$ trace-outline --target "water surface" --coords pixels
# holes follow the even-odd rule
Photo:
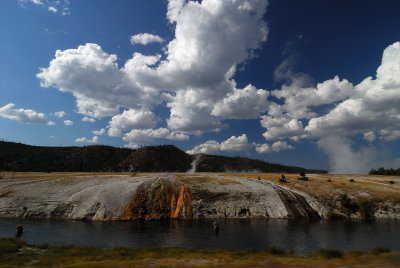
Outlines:
[[[342,221],[319,221],[315,222],[271,219],[251,219],[219,220],[219,231],[216,235],[213,229],[213,221],[207,220],[198,221],[186,220],[150,221],[152,222],[137,221],[121,222],[123,221],[103,222],[75,221],[71,220],[41,220],[6,218],[0,218],[0,237],[12,237],[16,234],[15,225],[20,224],[24,225],[24,234],[19,238],[33,244],[70,245],[87,245],[108,248],[120,246],[129,247],[156,246],[172,246],[208,249],[232,249],[264,248],[271,245],[279,246],[288,249],[293,249],[296,253],[305,254],[320,248],[338,248],[346,251],[354,249],[367,250],[375,246],[386,246],[394,250],[400,250],[400,220],[378,220],[370,222]]]

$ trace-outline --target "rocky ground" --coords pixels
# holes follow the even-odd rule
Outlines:
[[[183,173],[112,174],[78,173],[20,173],[16,174],[6,174],[5,178],[0,180],[0,217],[25,217],[100,220],[123,220],[142,219],[149,220],[169,218],[339,218],[400,218],[400,179],[393,177],[330,175],[308,175],[309,181],[300,181],[297,174],[286,175],[287,182],[277,182],[281,174],[226,174],[204,173],[187,174]]]

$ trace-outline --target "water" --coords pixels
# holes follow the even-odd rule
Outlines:
[[[371,222],[337,221],[324,221],[314,222],[271,219],[267,220],[263,219],[220,220],[218,235],[213,232],[213,221],[206,220],[202,221],[178,220],[143,222],[139,221],[123,222],[96,222],[63,220],[35,220],[8,218],[0,218],[0,237],[12,237],[16,234],[15,225],[20,224],[24,225],[24,232],[21,238],[29,243],[36,244],[46,243],[53,245],[88,245],[108,248],[120,246],[129,247],[154,246],[173,246],[209,249],[236,249],[263,248],[272,245],[294,250],[297,254],[305,254],[320,248],[336,248],[347,251],[354,249],[366,250],[379,245],[388,247],[394,250],[400,250],[400,221],[394,220],[379,220]]]

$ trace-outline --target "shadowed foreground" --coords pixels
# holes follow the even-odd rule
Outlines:
[[[276,247],[270,247],[263,250],[245,250],[237,251],[215,250],[196,250],[184,248],[117,248],[108,250],[92,247],[81,247],[69,246],[59,247],[44,245],[27,245],[24,241],[9,239],[0,239],[0,267],[128,267],[245,267],[348,267],[400,267],[400,252],[391,252],[387,248],[377,247],[368,252],[352,251],[345,254],[338,250],[320,250],[308,257],[302,257]]]

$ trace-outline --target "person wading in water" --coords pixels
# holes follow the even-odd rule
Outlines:
[[[23,226],[21,225],[16,225],[17,232],[15,236],[15,237],[19,237],[22,236],[23,230]]]
[[[213,227],[215,234],[218,234],[219,228],[218,224],[215,220],[213,223]]]

